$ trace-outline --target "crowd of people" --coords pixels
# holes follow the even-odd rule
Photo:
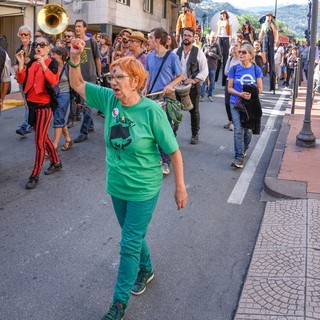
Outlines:
[[[30,28],[24,25],[19,28],[17,34],[22,44],[16,49],[15,74],[24,102],[24,115],[16,133],[24,137],[34,132],[36,150],[33,170],[26,185],[26,189],[33,189],[37,186],[45,157],[49,157],[50,165],[44,174],[49,175],[61,170],[63,166],[58,152],[70,150],[75,143],[79,144],[89,139],[89,134],[94,131],[93,108],[97,109],[104,122],[107,157],[107,191],[111,196],[114,209],[122,231],[119,269],[112,304],[103,320],[119,320],[123,318],[131,294],[140,296],[154,276],[150,255],[145,236],[156,205],[164,173],[169,175],[172,165],[175,179],[175,199],[178,209],[184,208],[188,200],[184,179],[182,156],[176,138],[179,128],[159,101],[183,101],[175,87],[180,85],[186,86],[193,107],[190,111],[191,145],[197,145],[200,140],[200,105],[207,97],[210,102],[214,102],[215,85],[221,72],[222,84],[225,88],[225,103],[227,122],[223,127],[234,132],[234,159],[230,166],[237,169],[243,168],[252,135],[260,133],[261,106],[258,95],[263,91],[262,78],[269,73],[271,90],[278,89],[281,79],[288,89],[297,58],[301,56],[305,78],[308,70],[309,47],[304,43],[285,46],[280,43],[277,25],[272,14],[267,14],[259,35],[247,20],[234,38],[228,12],[221,10],[216,32],[209,32],[202,42],[195,18],[187,2],[182,5],[183,12],[178,19],[175,33],[170,34],[160,26],[151,30],[147,37],[140,30],[122,29],[113,41],[106,33],[88,34],[85,20],[75,20],[74,30],[67,29],[61,38],[53,42],[39,29],[33,36]],[[1,93],[0,108],[7,90],[7,84],[10,80],[8,55],[0,48]],[[82,120],[78,137],[72,138],[69,133],[69,129]],[[52,141],[48,133],[51,124],[54,129],[54,136]],[[60,150],[58,146],[62,135],[65,139]]]

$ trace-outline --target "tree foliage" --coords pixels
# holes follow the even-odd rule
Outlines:
[[[261,17],[257,17],[257,16],[251,14],[245,13],[246,14],[239,15],[237,16],[239,23],[240,27],[241,26],[246,22],[244,21],[249,21],[256,31],[258,33],[261,29],[261,25],[259,21]],[[295,38],[296,37],[296,33],[288,28],[288,24],[281,20],[276,20],[276,21],[278,28],[280,34],[287,36],[291,39]]]

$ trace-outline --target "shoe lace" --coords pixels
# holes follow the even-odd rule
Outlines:
[[[146,281],[147,273],[145,271],[141,270],[138,273],[136,283],[137,284],[139,285],[145,282]]]

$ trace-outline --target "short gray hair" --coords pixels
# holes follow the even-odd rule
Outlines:
[[[23,31],[27,31],[30,35],[31,36],[32,36],[32,32],[30,27],[26,25],[23,25],[19,27],[17,34],[18,37],[20,37],[20,32]]]

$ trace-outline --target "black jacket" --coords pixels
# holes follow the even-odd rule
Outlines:
[[[251,93],[251,98],[250,100],[246,100],[242,99],[242,101],[245,107],[245,112],[240,112],[240,117],[242,125],[242,127],[250,129],[252,129],[253,134],[260,134],[261,126],[262,109],[261,104],[259,98],[258,89],[256,85],[252,84],[244,84],[243,87],[243,91]]]

